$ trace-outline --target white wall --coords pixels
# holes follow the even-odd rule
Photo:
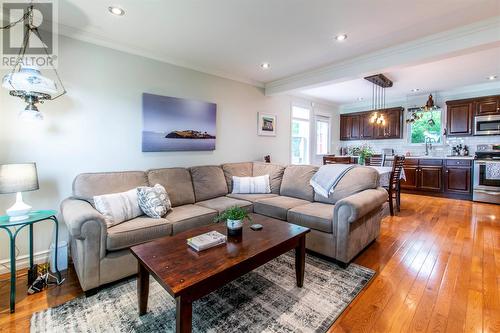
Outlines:
[[[264,155],[270,154],[274,163],[289,163],[290,147],[290,112],[291,98],[287,96],[266,97],[262,89],[249,85],[70,39],[60,37],[59,72],[69,93],[55,101],[38,106],[47,118],[40,124],[31,124],[20,121],[16,114],[26,106],[21,100],[9,96],[5,89],[0,89],[0,163],[16,163],[32,161],[37,163],[41,190],[25,193],[25,200],[37,209],[59,209],[60,201],[71,194],[71,183],[76,174],[83,172],[129,170],[144,170],[149,168],[211,164],[240,161],[261,160]],[[217,104],[217,133],[216,150],[212,152],[179,152],[141,153],[142,108],[141,101],[143,92],[209,101]],[[277,114],[277,137],[257,137],[257,115],[259,111]],[[35,226],[35,252],[46,251],[52,238],[51,229],[48,223]],[[0,233],[0,259],[9,258],[7,238],[4,233]],[[12,203],[14,195],[0,195],[0,212],[4,212]],[[27,235],[24,230],[19,236],[20,255],[27,254]],[[63,239],[66,233],[63,229]]]

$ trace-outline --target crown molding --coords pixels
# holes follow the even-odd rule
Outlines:
[[[500,44],[500,15],[492,18],[443,32],[431,35],[412,41],[404,43],[347,60],[335,63],[327,66],[266,83],[265,88],[266,95],[294,92],[298,90],[359,77],[361,74],[365,75],[393,67],[426,62],[482,47],[491,46],[495,44]]]
[[[125,43],[119,43],[103,36],[91,33],[65,25],[59,23],[59,29],[58,33],[63,36],[100,46],[112,49],[126,53],[143,57],[180,67],[231,80],[261,88],[264,88],[264,83],[235,75],[221,71],[213,70],[184,61],[170,57],[160,52],[146,49],[142,49]]]

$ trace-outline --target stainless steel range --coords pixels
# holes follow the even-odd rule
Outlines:
[[[474,164],[473,187],[473,200],[477,201],[500,204],[500,144],[494,144],[492,145],[478,145],[475,156]]]

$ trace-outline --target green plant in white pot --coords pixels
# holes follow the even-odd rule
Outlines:
[[[248,212],[248,211],[243,208],[235,206],[225,210],[215,218],[215,222],[226,221],[227,225],[227,236],[238,236],[242,234],[243,223],[245,219],[252,221],[251,217]]]

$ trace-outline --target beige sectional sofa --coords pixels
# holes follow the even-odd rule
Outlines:
[[[317,170],[315,166],[286,166],[256,162],[226,164],[219,166],[200,166],[189,168],[169,168],[139,171],[79,174],[73,182],[73,196],[63,201],[61,205],[62,216],[68,228],[71,240],[71,254],[82,289],[86,291],[137,273],[137,262],[128,249],[132,246],[161,237],[170,236],[197,226],[210,224],[219,212],[236,205],[255,213],[311,228],[306,243],[308,249],[337,260],[342,263],[348,263],[379,235],[383,206],[387,199],[387,192],[378,186],[378,173],[370,168],[361,167],[352,169],[340,181],[332,197],[324,198],[315,193],[308,182]],[[173,208],[164,219],[153,219],[144,216],[107,228],[103,217],[93,206],[93,196],[126,191],[139,186],[155,185],[162,184],[169,194]],[[232,176],[257,176],[270,175],[271,194],[232,194]]]

